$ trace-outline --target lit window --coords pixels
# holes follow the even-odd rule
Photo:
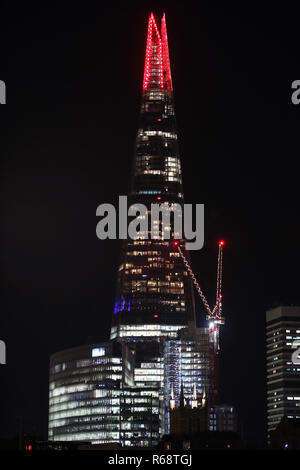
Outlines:
[[[93,348],[92,351],[92,357],[97,357],[104,356],[105,354],[105,349],[103,348]]]

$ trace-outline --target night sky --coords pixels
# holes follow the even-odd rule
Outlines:
[[[56,351],[90,342],[108,340],[120,254],[120,241],[96,239],[96,207],[103,202],[116,203],[118,196],[128,192],[140,103],[148,15],[153,10],[157,17],[166,14],[186,203],[205,203],[205,244],[203,250],[191,253],[193,268],[209,300],[213,302],[215,291],[217,241],[221,237],[227,241],[224,253],[223,306],[226,324],[222,332],[222,400],[237,407],[242,435],[260,446],[265,436],[265,310],[280,304],[299,304],[299,135],[300,107],[291,103],[291,83],[300,77],[299,43],[299,2],[275,2],[268,7],[261,3],[243,2],[233,6],[226,2],[188,1],[182,2],[125,2],[105,8],[103,2],[7,2],[1,14],[1,78],[7,84],[7,105],[0,108],[1,124],[1,309],[0,338],[7,344],[7,366],[1,366],[0,438],[17,435],[19,415],[24,418],[24,430],[46,436],[47,424],[49,356]],[[197,301],[198,318],[205,314],[201,303]]]

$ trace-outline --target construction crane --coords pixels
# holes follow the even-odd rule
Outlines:
[[[214,352],[218,355],[220,348],[219,339],[219,335],[220,325],[225,323],[224,317],[222,317],[222,278],[223,256],[223,248],[225,244],[224,240],[220,240],[218,243],[218,248],[217,276],[216,297],[216,302],[214,307],[210,308],[207,300],[195,276],[187,259],[184,255],[181,249],[179,239],[172,242],[173,246],[177,248],[186,268],[192,279],[194,285],[202,301],[207,313],[206,318],[209,322],[209,334],[211,343],[213,343],[214,347]]]

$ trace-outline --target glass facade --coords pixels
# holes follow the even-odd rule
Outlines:
[[[160,410],[159,387],[154,384],[144,384],[143,388],[134,387],[135,357],[135,352],[118,342],[108,342],[70,349],[54,354],[50,360],[49,411],[48,438],[53,441],[87,441],[95,444],[114,443],[120,443],[125,446],[151,446],[157,444],[160,430]]]
[[[158,444],[160,436],[160,402],[158,388],[144,387],[140,389],[136,387],[132,388],[124,389],[121,396],[120,405],[121,412],[120,435],[120,442],[122,446],[151,447]]]
[[[210,357],[211,351],[209,339],[209,332],[208,328],[195,328],[192,323],[189,328],[181,330],[179,334],[179,338],[175,340],[170,340],[165,343],[164,358],[164,371],[165,377],[164,381],[165,411],[165,433],[170,433],[170,424],[169,411],[171,398],[174,398],[174,405],[177,409],[180,404],[180,400],[181,392],[183,391],[186,406],[191,408],[194,394],[195,394],[200,406],[202,397],[208,394],[210,386],[210,376],[212,372],[210,368]]]
[[[120,400],[120,386],[125,369],[123,365],[122,354],[122,346],[118,343],[103,343],[95,345],[80,347],[58,353],[51,356],[50,363],[49,408],[49,440],[71,441],[73,440],[90,441],[102,443],[109,442],[119,442]]]

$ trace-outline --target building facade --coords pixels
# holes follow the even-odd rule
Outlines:
[[[281,306],[266,312],[266,351],[267,373],[267,421],[268,434],[277,427],[283,417],[300,419],[300,354],[297,360],[297,351],[300,347],[300,307]]]
[[[49,413],[48,436],[49,440],[70,441],[74,440],[99,442],[119,442],[120,436],[119,432],[120,416],[120,384],[129,377],[129,382],[133,380],[132,371],[135,365],[127,363],[127,369],[125,373],[125,365],[123,360],[124,348],[121,344],[108,342],[80,347],[62,351],[51,356],[50,361],[49,406]]]
[[[231,432],[236,433],[238,429],[237,421],[237,413],[235,407],[231,405],[223,404],[218,405],[214,405],[212,409],[210,409],[210,414],[209,429],[210,431],[225,432]]]
[[[73,441],[89,442],[93,444],[106,444],[116,443],[126,446],[140,446],[144,447],[157,445],[160,433],[160,403],[158,387],[145,386],[141,389],[134,386],[135,355],[133,351],[125,345],[115,341],[84,346],[59,352],[50,357],[49,410],[48,437],[50,441],[58,441],[62,442]]]
[[[185,403],[188,407],[192,407],[193,401],[201,402],[202,398],[209,395],[210,382],[210,377],[213,372],[210,368],[211,364],[211,351],[208,328],[196,328],[192,321],[188,328],[182,329],[178,334],[178,338],[169,340],[165,342],[164,357],[164,380],[165,414],[165,432],[167,435],[170,431],[169,405],[171,400],[173,400],[175,409],[179,408],[181,392],[183,391]]]

